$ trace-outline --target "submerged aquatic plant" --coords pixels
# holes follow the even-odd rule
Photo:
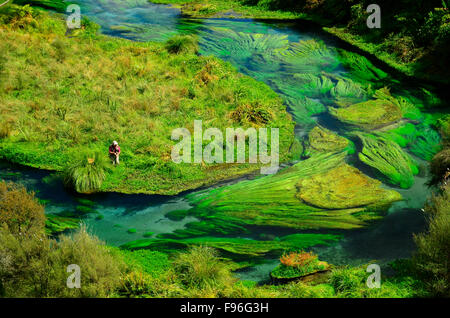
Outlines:
[[[408,98],[402,96],[396,97],[392,96],[389,89],[386,87],[377,90],[373,95],[374,98],[381,100],[386,100],[394,104],[402,111],[403,117],[411,119],[421,119],[422,115],[419,108],[412,103]]]
[[[359,133],[358,136],[361,140],[363,144],[363,149],[358,155],[360,160],[383,174],[391,184],[397,185],[403,188],[408,188],[412,186],[414,182],[414,175],[418,174],[418,169],[417,165],[410,156],[403,151],[397,143],[382,137],[367,134]]]
[[[323,127],[318,125],[311,130],[308,135],[308,152],[336,152],[341,151],[349,145],[349,141],[345,138],[340,136],[329,130]]]
[[[352,203],[348,203],[353,207],[348,209],[335,209],[331,206],[327,208],[323,208],[311,205],[297,197],[297,184],[306,178],[323,173],[343,163],[346,153],[318,153],[309,158],[281,171],[277,174],[250,180],[208,191],[202,194],[188,196],[189,200],[194,204],[193,215],[200,218],[210,218],[215,221],[222,220],[227,224],[259,225],[285,227],[301,229],[310,228],[339,228],[344,229],[357,228],[363,226],[367,220],[377,218],[372,207],[384,208],[400,198],[398,193],[381,189],[377,192],[376,203],[371,204],[371,208],[367,214],[364,213],[367,207],[360,203],[356,206]]]
[[[289,43],[287,36],[285,35],[263,34],[257,33],[237,32],[227,28],[215,27],[211,27],[208,31],[203,33],[201,39],[202,53],[212,54],[218,56],[231,56],[236,59],[243,60],[247,59],[257,53],[262,54],[266,57],[271,57],[278,50],[287,48]]]
[[[288,106],[293,117],[295,122],[304,126],[307,125],[315,124],[315,120],[310,116],[319,114],[327,110],[323,104],[316,100],[305,97],[301,98],[294,98],[286,97],[285,102]]]
[[[377,68],[366,58],[356,53],[351,52],[341,49],[337,49],[338,53],[339,59],[344,66],[348,69],[353,78],[364,84],[368,82],[376,83],[383,79],[387,77],[388,74]]]
[[[375,211],[382,209],[387,206],[392,202],[401,200],[400,194],[394,191],[388,191],[382,188],[380,181],[370,178],[357,169],[346,164],[342,164],[333,169],[301,179],[297,184],[297,192],[296,197],[308,204],[316,207],[328,209],[342,209],[357,208],[363,206],[370,210]]]
[[[294,78],[302,85],[299,89],[299,92],[309,97],[320,97],[325,95],[330,92],[334,85],[332,81],[327,77],[323,75],[317,76],[310,74],[295,74]]]
[[[402,118],[401,110],[394,104],[390,101],[377,99],[359,103],[343,108],[330,108],[329,110],[330,114],[342,122],[345,123],[367,129],[373,129],[385,126],[393,123]]]
[[[74,160],[69,165],[66,169],[65,174],[64,181],[66,185],[81,193],[89,193],[99,189],[106,177],[107,166],[108,164],[105,156],[97,152],[89,152],[76,155]]]
[[[291,73],[302,73],[307,72],[315,74],[319,74],[321,72],[330,72],[336,69],[339,65],[339,61],[336,56],[335,50],[328,47],[323,41],[319,41],[312,39],[308,40],[301,40],[298,42],[291,42],[287,48],[283,50],[277,50],[275,53],[279,59],[283,62],[284,69]]]
[[[330,90],[330,94],[336,99],[334,103],[341,107],[345,107],[355,103],[363,101],[366,97],[366,91],[358,84],[350,80],[339,79],[337,84]]]

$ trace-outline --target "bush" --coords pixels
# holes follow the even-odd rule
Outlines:
[[[38,202],[35,198],[33,193],[28,194],[24,186],[11,183],[0,182],[0,224],[6,225],[11,233],[24,235],[33,234],[42,230],[44,226],[45,222],[44,208]]]
[[[330,283],[333,287],[335,291],[349,297],[355,297],[360,291],[361,287],[365,281],[366,277],[364,271],[358,268],[345,267],[343,268],[338,268],[333,270],[330,279]]]
[[[434,296],[439,296],[450,297],[450,204],[450,185],[443,188],[442,193],[432,197],[430,202],[425,206],[425,212],[428,217],[428,231],[414,236],[417,247],[417,251],[413,258],[413,262],[419,274],[423,279],[427,290]]]
[[[234,280],[229,269],[223,263],[219,261],[216,251],[210,247],[198,246],[192,246],[187,253],[182,253],[178,255],[173,264],[176,273],[180,280],[186,287],[190,288],[207,289],[223,287],[235,281]]]
[[[1,182],[0,187],[0,296],[13,297],[104,297],[112,295],[118,286],[123,266],[120,258],[114,257],[98,238],[89,235],[84,225],[72,236],[61,236],[58,241],[50,240],[45,234],[45,217],[43,207],[38,203],[33,194],[28,194],[23,186]],[[69,274],[65,271],[69,264],[78,264],[81,269],[81,288],[70,289],[65,285]]]
[[[174,54],[178,54],[191,53],[195,54],[199,51],[198,45],[198,41],[196,37],[192,35],[176,35],[171,38],[166,42],[165,47],[169,53]]]
[[[64,180],[65,184],[80,193],[91,193],[100,188],[106,177],[106,172],[108,169],[106,157],[97,152],[92,153],[88,153],[77,155],[73,161],[69,165],[65,172],[65,176]]]

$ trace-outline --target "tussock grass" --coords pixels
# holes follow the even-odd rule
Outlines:
[[[95,182],[83,182],[82,191],[92,188],[101,191],[115,191],[127,193],[156,193],[173,194],[260,169],[258,165],[241,164],[231,165],[209,164],[174,164],[170,158],[171,148],[176,142],[171,140],[172,129],[184,127],[193,132],[193,121],[203,119],[204,128],[216,127],[224,131],[228,127],[241,126],[245,129],[252,125],[228,115],[249,105],[256,105],[272,116],[264,116],[264,126],[280,128],[280,160],[287,160],[289,148],[293,141],[293,123],[280,99],[268,86],[240,74],[229,64],[212,57],[200,57],[195,54],[196,43],[192,37],[174,38],[166,44],[156,43],[139,43],[95,34],[99,26],[84,20],[82,29],[67,37],[63,19],[57,15],[28,8],[22,17],[6,11],[0,11],[0,50],[4,64],[0,86],[0,118],[9,124],[1,127],[0,156],[11,161],[35,167],[63,171],[75,152],[99,152],[107,158],[109,144],[114,140],[118,141],[122,149],[121,164],[104,176],[97,174]],[[174,49],[178,54],[168,52]],[[20,11],[22,7],[13,7]],[[9,23],[12,18],[16,23]]]

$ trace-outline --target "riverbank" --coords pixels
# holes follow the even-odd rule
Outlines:
[[[355,2],[350,5],[343,2],[328,1],[322,2],[292,2],[260,1],[230,0],[226,1],[214,0],[149,0],[154,3],[169,4],[181,9],[185,15],[197,18],[227,18],[281,20],[293,20],[314,22],[329,34],[340,39],[364,52],[368,55],[381,61],[404,75],[441,86],[450,83],[448,73],[448,66],[443,58],[448,50],[445,39],[447,35],[446,26],[450,15],[446,15],[447,9],[444,3],[436,3],[436,9],[431,10],[433,3],[418,11],[416,5],[407,6],[397,5],[393,10],[389,4],[381,4],[383,13],[382,19],[383,29],[367,29],[366,24],[367,14],[362,3]],[[423,15],[422,20],[414,22],[414,28],[418,28],[415,24],[422,23],[420,31],[422,39],[415,41],[409,33],[405,32],[403,25],[419,13]],[[428,16],[425,10],[430,10]]]

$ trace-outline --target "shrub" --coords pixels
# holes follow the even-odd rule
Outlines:
[[[10,183],[0,182],[0,296],[13,297],[104,297],[113,295],[118,286],[121,274],[124,269],[121,258],[112,255],[99,239],[88,234],[85,226],[81,226],[79,230],[71,236],[61,236],[58,241],[50,240],[44,233],[45,219],[44,210],[34,197],[33,193],[28,193],[23,186]],[[66,269],[69,264],[76,264],[80,266],[82,275],[81,280],[81,288],[69,289],[66,285],[68,275]],[[54,227],[60,225],[59,221],[68,222],[72,220],[66,218],[56,219],[54,215],[50,220]],[[72,224],[73,228],[78,224]]]
[[[27,192],[24,186],[12,183],[0,182],[0,223],[8,226],[9,232],[16,234],[26,234],[42,230],[44,226],[45,222],[44,208],[38,202],[35,198],[33,193],[27,193]]]
[[[81,193],[89,193],[99,189],[106,177],[107,163],[105,156],[97,152],[92,153],[86,153],[76,156],[75,160],[72,161],[66,170],[64,181],[66,185]]]
[[[169,53],[174,54],[192,53],[196,54],[198,51],[198,41],[196,37],[192,35],[176,35],[171,38],[166,42],[165,47]]]
[[[97,237],[89,235],[85,226],[81,226],[79,230],[72,236],[61,236],[59,242],[54,246],[54,250],[50,257],[50,263],[53,270],[48,274],[49,284],[50,285],[46,296],[57,297],[105,297],[112,296],[119,286],[121,277],[125,267],[120,258],[114,256],[108,248]],[[66,269],[69,264],[77,264],[81,270],[81,288],[68,289],[66,286],[67,274]]]
[[[358,268],[345,267],[341,268],[333,269],[330,279],[330,283],[333,287],[335,289],[336,293],[340,293],[346,296],[353,297],[359,294],[361,287],[366,278],[364,271]]]
[[[234,281],[228,268],[223,263],[219,261],[217,253],[213,248],[202,246],[192,246],[187,253],[182,253],[178,255],[173,264],[174,265],[174,269],[181,282],[187,287],[191,287],[201,289],[209,289],[222,287],[228,285]]]
[[[445,179],[449,177],[450,157],[450,149],[448,148],[441,151],[435,155],[431,161],[430,166],[430,170],[432,178],[429,183],[431,185],[437,185],[441,182],[445,181]]]
[[[413,262],[419,274],[424,280],[426,289],[434,296],[439,296],[450,297],[450,230],[450,186],[446,185],[443,189],[441,194],[433,196],[425,208],[425,212],[428,217],[428,230],[424,233],[413,236],[417,247],[417,251],[413,258]]]

